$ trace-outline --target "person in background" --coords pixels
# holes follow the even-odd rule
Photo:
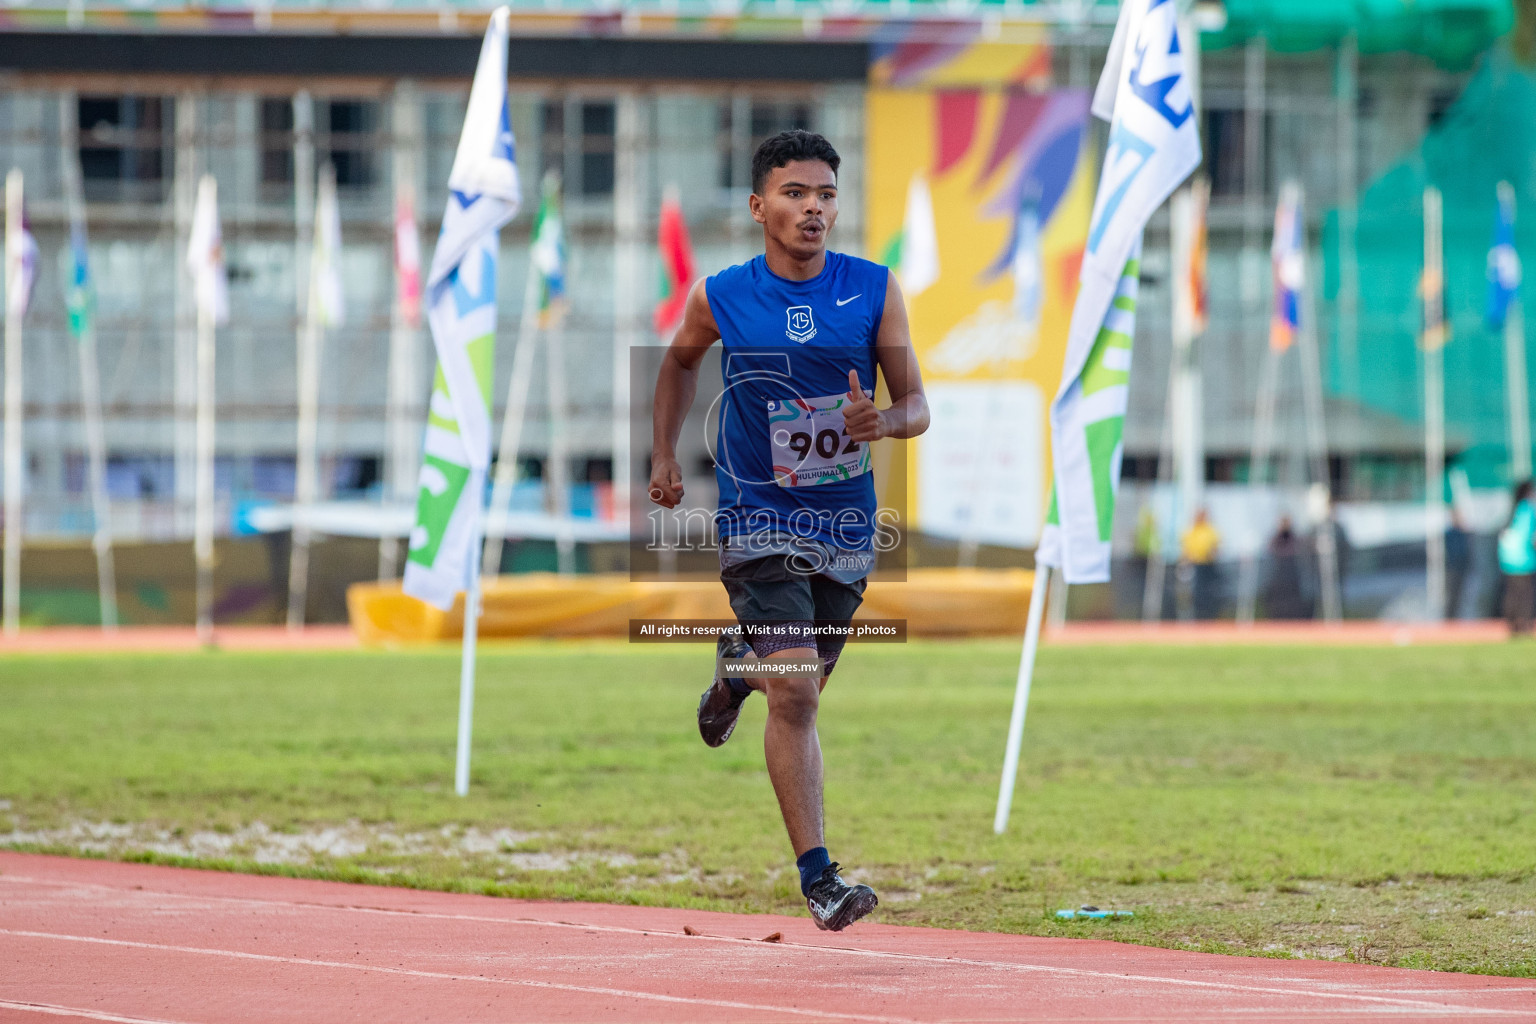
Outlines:
[[[1471,535],[1466,529],[1459,512],[1452,508],[1444,537],[1446,573],[1445,606],[1445,616],[1447,620],[1461,619],[1462,597],[1472,566],[1472,550]]]
[[[1497,539],[1500,568],[1503,575],[1503,611],[1512,637],[1528,634],[1532,630],[1533,606],[1536,602],[1536,510],[1532,504],[1532,480],[1524,480],[1513,489],[1511,518]]]
[[[1161,557],[1157,520],[1154,512],[1150,505],[1143,504],[1139,511],[1133,545],[1133,561],[1134,591],[1132,595],[1133,600],[1139,602],[1144,596],[1147,579],[1153,560]]]
[[[1305,547],[1295,533],[1291,518],[1284,514],[1268,544],[1269,570],[1263,590],[1263,605],[1267,618],[1293,620],[1310,618],[1311,612],[1304,591],[1304,575]]]
[[[1200,619],[1214,618],[1217,584],[1216,556],[1221,542],[1220,534],[1210,521],[1207,509],[1202,507],[1196,513],[1193,522],[1181,537],[1180,580],[1189,584],[1193,617]]]
[[[1158,554],[1160,546],[1156,516],[1150,505],[1143,505],[1139,512],[1134,541],[1134,553],[1136,558],[1144,563]]]

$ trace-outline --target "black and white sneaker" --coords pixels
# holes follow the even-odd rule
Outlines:
[[[862,884],[850,886],[837,875],[839,864],[833,861],[810,887],[807,902],[814,922],[820,930],[840,931],[866,915],[878,905],[878,897],[869,886]]]
[[[735,659],[749,656],[753,649],[738,635],[723,631],[717,642],[717,671],[712,683],[701,696],[697,711],[698,726],[702,738],[709,747],[719,747],[727,741],[732,733],[747,695],[738,695],[718,672],[719,659],[730,658]]]

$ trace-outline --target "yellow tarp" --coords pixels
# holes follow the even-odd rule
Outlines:
[[[483,582],[484,608],[479,634],[486,638],[545,637],[625,637],[632,619],[733,619],[725,592],[718,580],[635,582],[620,573],[562,577],[548,572],[486,578]],[[857,619],[905,619],[911,636],[961,636],[1022,635],[1034,575],[1029,570],[922,569],[909,571],[906,581],[877,581],[870,583]],[[403,594],[398,583],[358,583],[348,589],[348,609],[353,629],[364,644],[427,642],[460,638],[463,625],[463,597],[446,613]]]

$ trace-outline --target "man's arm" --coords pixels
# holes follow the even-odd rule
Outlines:
[[[879,369],[885,378],[892,402],[890,408],[875,409],[872,394],[864,391],[855,371],[849,371],[850,394],[854,401],[845,409],[844,418],[849,437],[856,441],[874,441],[883,437],[910,438],[920,435],[928,428],[930,417],[916,357],[911,345],[909,326],[904,302],[897,279],[893,272],[889,277],[881,324],[876,340],[876,358]]]
[[[676,508],[684,493],[681,469],[676,457],[676,448],[684,420],[696,394],[700,363],[710,345],[721,337],[709,306],[704,279],[700,279],[690,292],[682,324],[663,358],[656,385],[653,409],[653,442],[649,496],[653,502],[667,508]]]

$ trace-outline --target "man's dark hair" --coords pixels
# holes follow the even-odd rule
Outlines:
[[[773,169],[786,166],[792,162],[804,160],[817,160],[827,163],[836,176],[840,163],[840,156],[824,136],[800,129],[793,129],[782,132],[763,141],[754,153],[751,172],[753,193],[761,195],[767,179]]]

